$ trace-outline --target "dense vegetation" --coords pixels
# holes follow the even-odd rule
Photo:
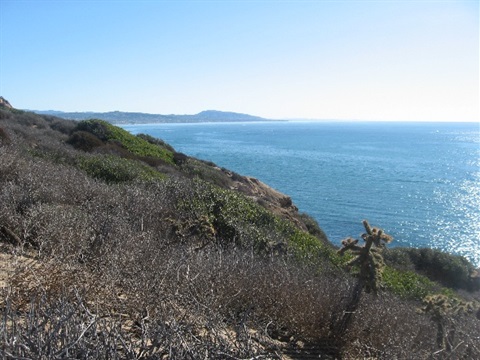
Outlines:
[[[0,268],[1,293],[0,354],[5,358],[94,358],[169,359],[310,358],[379,358],[383,359],[480,358],[480,335],[479,284],[473,267],[466,259],[427,249],[385,249],[380,240],[388,239],[382,230],[365,225],[365,246],[358,245],[359,240],[345,239],[343,249],[334,249],[312,217],[298,212],[290,199],[257,181],[179,153],[163,141],[144,135],[135,136],[106,122],[97,120],[77,122],[5,108],[0,110]]]

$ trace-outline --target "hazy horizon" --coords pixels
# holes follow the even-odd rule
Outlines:
[[[420,122],[418,123],[429,122],[433,123],[437,122],[442,123],[442,122],[447,123],[447,122],[456,123],[462,122],[467,123],[474,123],[479,121],[475,120],[470,121],[466,120],[462,121],[438,120],[423,120],[419,119],[399,120],[363,119],[333,118],[266,118],[260,117],[266,121],[279,121],[302,122],[393,122],[391,123],[400,122]],[[67,113],[81,113],[90,114],[120,112],[125,113],[153,115],[172,116],[170,115],[179,116],[193,116],[205,111],[220,111],[213,109],[202,110],[194,114],[188,114],[184,113],[180,114],[171,114],[149,113],[138,111],[123,111],[119,110],[99,111],[86,110],[84,111],[65,111],[53,109],[20,109],[22,110],[36,112],[50,112]],[[250,114],[239,112],[233,112],[226,110],[220,110],[222,112],[244,114],[242,115],[258,116],[255,114]],[[141,123],[144,125],[150,125],[156,123]],[[249,120],[247,122],[251,122],[254,120]]]
[[[259,1],[45,1],[1,0],[0,5],[0,94],[17,108],[71,112],[101,112],[116,111],[158,114],[195,114],[208,109],[248,114],[269,119],[310,120],[477,122],[480,117],[479,86],[479,1]]]

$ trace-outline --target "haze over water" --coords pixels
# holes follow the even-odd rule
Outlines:
[[[125,125],[124,128],[134,133],[146,133],[167,141],[179,152],[213,162],[241,174],[255,177],[290,196],[301,211],[314,217],[332,242],[337,244],[347,236],[357,237],[362,231],[361,219],[367,219],[374,225],[382,227],[395,238],[394,246],[431,247],[463,255],[480,267],[480,137],[478,123],[452,123],[306,122],[259,122],[250,123],[157,124],[153,125]]]

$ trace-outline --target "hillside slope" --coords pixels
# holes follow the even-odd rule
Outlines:
[[[146,135],[135,136],[100,119],[78,122],[5,108],[0,108],[0,249],[3,253],[0,269],[2,322],[0,336],[4,341],[0,354],[7,358],[59,358],[216,359],[255,358],[278,359],[319,357],[326,358],[480,358],[478,295],[472,266],[462,258],[425,252],[422,261],[413,252],[385,250],[384,289],[380,296],[360,290],[361,278],[345,269],[353,256],[340,256],[311,217],[299,212],[289,197],[252,178],[246,177],[175,151],[170,145]],[[417,265],[428,264],[429,270],[442,264],[453,285],[441,284],[417,273]],[[345,315],[353,300],[356,310],[347,319]],[[426,298],[422,314],[418,310]]]

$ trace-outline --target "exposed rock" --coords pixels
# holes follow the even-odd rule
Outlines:
[[[13,109],[12,105],[7,101],[9,100],[7,100],[1,96],[0,97],[0,108],[4,108]]]
[[[290,197],[274,189],[257,179],[249,176],[240,176],[236,175],[233,188],[245,194],[264,206],[266,208],[276,214],[293,222],[297,226],[303,230],[308,231],[305,224],[298,219],[298,208],[293,203]]]

